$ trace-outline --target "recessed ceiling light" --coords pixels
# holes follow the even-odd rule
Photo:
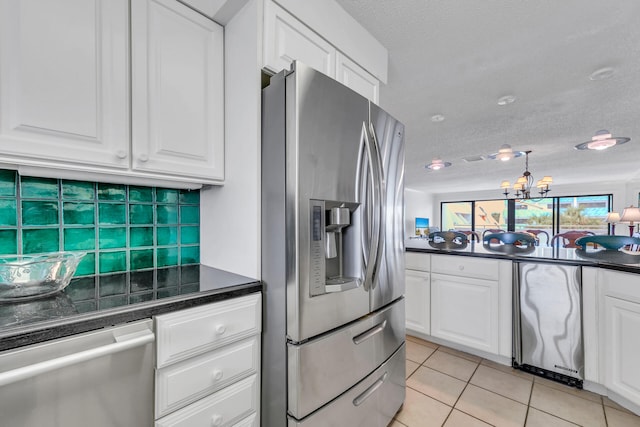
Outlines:
[[[450,162],[445,162],[438,158],[434,158],[431,163],[425,166],[428,169],[436,171],[444,168],[449,167],[452,165]]]
[[[628,142],[631,139],[627,137],[612,137],[612,134],[607,130],[600,130],[593,136],[591,141],[584,142],[575,146],[575,149],[580,150],[604,150],[608,148]]]
[[[590,80],[594,81],[599,80],[603,80],[611,78],[614,75],[615,71],[612,67],[604,67],[593,72],[589,77]]]
[[[440,122],[444,121],[445,117],[444,116],[440,114],[436,114],[431,117],[431,121],[434,122]]]
[[[516,101],[516,97],[512,95],[507,95],[500,97],[497,102],[499,104],[498,105],[502,106],[510,104]]]
[[[526,153],[519,151],[514,151],[509,144],[503,144],[500,148],[498,152],[487,155],[487,159],[497,159],[503,161],[507,161],[513,158],[519,157]]]

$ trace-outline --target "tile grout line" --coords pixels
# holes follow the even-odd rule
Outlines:
[[[469,385],[472,377],[474,376],[477,371],[477,370],[480,365],[480,363],[478,363],[472,374],[470,376],[465,385],[463,389],[452,406],[452,408],[449,414],[445,420],[443,424],[444,425],[449,418],[451,414],[456,408],[457,404]],[[460,410],[461,409],[456,409],[459,411],[473,418],[485,423],[489,425],[493,425],[472,415]]]
[[[533,393],[533,389],[535,384],[535,382],[534,378],[531,378],[531,384],[528,402],[527,403],[527,408],[525,416],[524,425],[525,426],[526,426],[529,414],[531,407],[531,401]]]

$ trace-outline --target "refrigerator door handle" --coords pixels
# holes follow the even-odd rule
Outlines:
[[[371,203],[373,207],[372,214],[372,230],[371,241],[368,255],[365,266],[366,268],[364,284],[365,292],[373,288],[373,277],[376,270],[380,232],[380,203],[379,199],[380,193],[380,186],[377,156],[375,147],[370,139],[367,127],[367,123],[363,121],[362,135],[365,145],[366,152],[369,163],[369,171],[372,184]],[[365,203],[365,212],[369,215],[369,210]]]
[[[368,399],[375,391],[383,385],[386,380],[388,376],[388,372],[385,372],[379,379],[362,393],[353,400],[353,405],[358,406]]]
[[[355,343],[354,344],[358,345],[384,330],[387,324],[387,320],[384,321],[364,332],[358,335],[351,340]]]
[[[377,136],[373,126],[370,122],[369,128],[374,148],[375,155],[375,160],[377,164],[378,196],[378,202],[376,207],[378,211],[379,224],[378,225],[378,235],[376,251],[376,259],[373,272],[373,276],[376,276],[380,267],[384,245],[385,223],[382,219],[385,218],[385,203],[386,197],[384,185],[384,179],[383,162]],[[372,285],[372,289],[375,289],[377,281],[373,280]]]

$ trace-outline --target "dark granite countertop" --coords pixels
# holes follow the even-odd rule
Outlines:
[[[260,281],[202,265],[192,265],[135,272],[74,278],[68,288],[53,296],[29,301],[0,304],[0,351],[120,324],[140,320],[161,314],[262,291],[262,285]]]
[[[598,250],[590,249],[586,250],[560,247],[556,246],[539,246],[528,248],[519,248],[512,245],[486,245],[475,242],[470,242],[464,246],[457,248],[448,247],[443,244],[432,246],[426,239],[418,238],[405,240],[405,247],[407,252],[418,252],[503,259],[509,259],[515,261],[536,261],[599,267],[604,268],[635,273],[640,273],[640,255],[632,255],[621,251],[609,250]]]

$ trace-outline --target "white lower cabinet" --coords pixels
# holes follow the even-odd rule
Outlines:
[[[483,356],[492,355],[498,356],[496,360],[506,360],[512,356],[512,283],[513,269],[511,261],[455,255],[448,255],[407,252],[406,257],[406,268],[405,272],[406,284],[406,328],[409,334],[413,333],[425,339],[431,338],[444,344],[458,346],[467,351],[479,350]]]
[[[431,281],[432,297],[432,311],[431,334],[436,337],[452,341],[473,348],[492,353],[498,353],[499,349],[498,324],[499,319],[498,304],[498,281],[493,281],[432,273]]]
[[[203,425],[212,426],[256,426],[259,421],[261,301],[260,293],[246,296],[184,310],[156,317],[157,353],[155,404],[156,427],[180,426],[187,427]]]
[[[431,322],[431,294],[430,275],[431,255],[426,253],[413,253],[409,252],[405,254],[405,306],[406,328],[409,334],[414,333],[430,335],[431,331],[430,320]]]
[[[640,410],[640,370],[638,366],[640,351],[640,288],[640,275],[633,273],[621,272],[601,269],[598,274],[599,302],[599,347],[600,379],[608,390],[636,405],[633,410]],[[617,402],[623,404],[627,402]]]
[[[606,362],[605,377],[605,387],[634,402],[640,403],[640,370],[638,366],[640,351],[640,339],[638,335],[640,328],[640,304],[607,296],[604,300],[605,324],[606,333],[604,338],[604,346],[609,349],[605,358]]]
[[[427,272],[407,269],[405,272],[405,303],[406,329],[410,332],[416,332],[428,335],[431,333],[430,319],[431,297],[430,272]]]

